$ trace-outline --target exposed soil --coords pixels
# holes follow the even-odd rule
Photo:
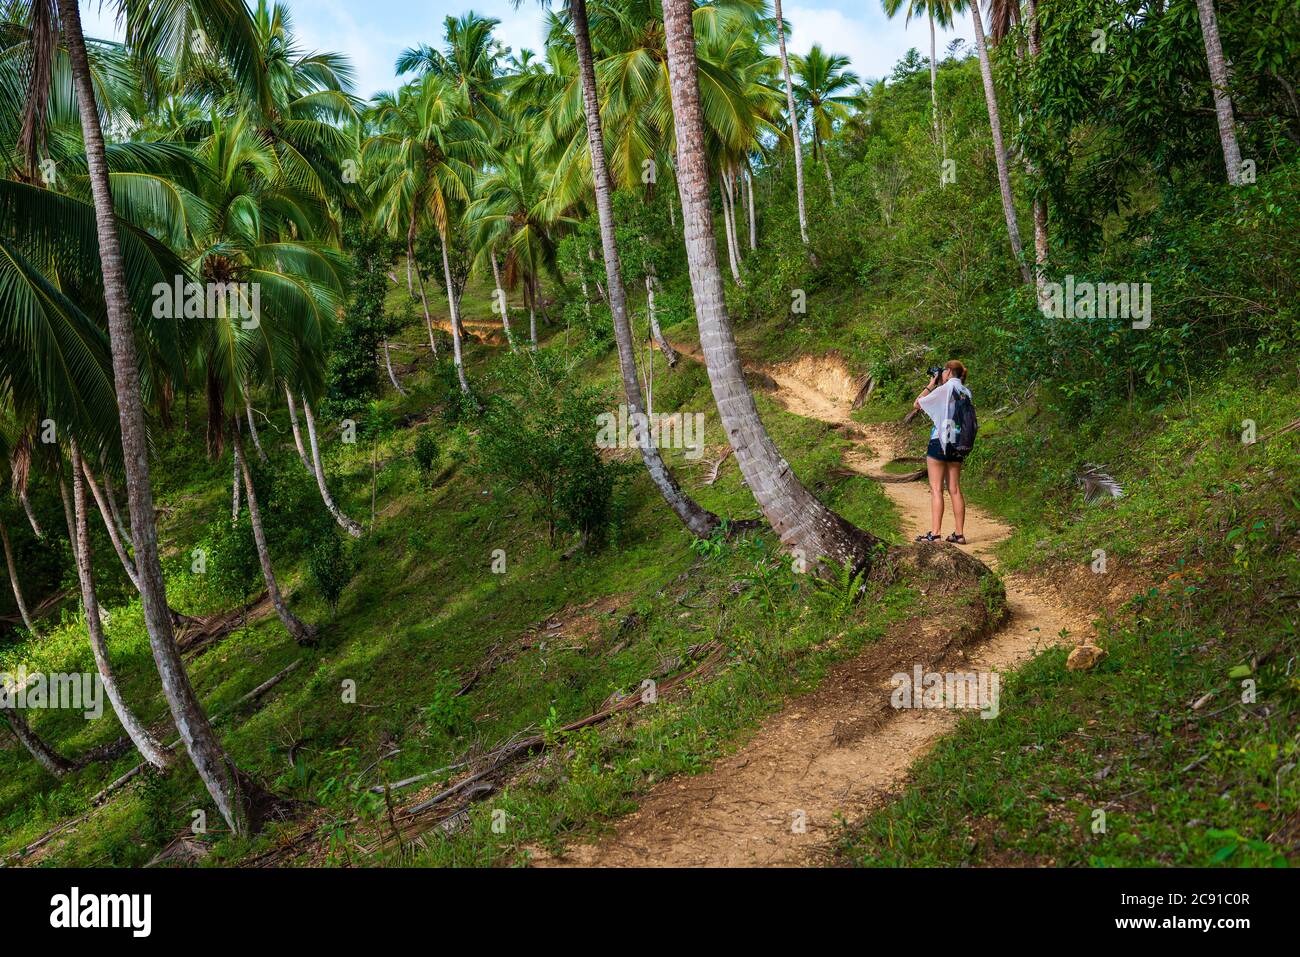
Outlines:
[[[1006,670],[1053,643],[1078,641],[1091,634],[1090,614],[1068,603],[1050,581],[1019,575],[1004,576],[1008,614],[1002,621],[956,639],[939,624],[888,636],[853,659],[836,665],[815,691],[792,700],[736,752],[702,775],[670,779],[654,787],[637,811],[618,821],[612,834],[594,844],[572,845],[561,859],[539,853],[536,863],[543,866],[798,866],[814,863],[827,852],[838,822],[859,819],[905,781],[909,769],[958,719],[954,710],[896,709],[890,705],[891,674],[913,670],[972,672]],[[752,370],[775,385],[769,392],[790,412],[831,423],[856,446],[845,455],[845,466],[878,480],[885,478],[885,465],[898,454],[903,432],[890,426],[854,423],[849,416],[862,384],[837,357],[805,358]],[[898,482],[896,475],[883,487],[897,508],[906,538],[925,532],[929,522],[929,489],[925,482]],[[967,505],[965,549],[996,570],[993,548],[1010,534],[1011,528],[980,508]],[[678,347],[683,355],[700,361],[698,350]]]

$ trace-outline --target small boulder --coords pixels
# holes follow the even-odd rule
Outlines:
[[[1107,654],[1105,650],[1093,644],[1086,642],[1072,649],[1068,657],[1066,665],[1068,670],[1075,671],[1089,670],[1104,658]]]

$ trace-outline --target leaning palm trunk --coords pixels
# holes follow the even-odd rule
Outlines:
[[[45,540],[45,534],[37,519],[31,506],[27,495],[26,488],[19,490],[18,497],[34,534],[38,540]]]
[[[420,297],[432,354],[437,358],[438,352],[432,319],[427,297],[422,273],[417,262],[415,268],[415,274],[418,284]],[[415,236],[415,219],[413,214],[410,221],[407,237],[407,258],[408,280],[409,285],[411,267],[415,260],[414,242]]]
[[[90,488],[114,549],[131,583],[138,591],[140,587],[137,569],[130,557],[117,528],[108,515],[104,494],[94,477],[87,463],[82,458],[80,470],[74,462],[74,489],[82,473]]]
[[[691,282],[707,369],[722,423],[744,477],[763,512],[785,546],[810,564],[826,559],[856,569],[865,568],[878,541],[823,505],[801,484],[765,430],[746,382],[726,310],[722,278],[719,270],[709,194],[707,162],[691,19],[693,0],[664,0],[664,19],[673,113],[678,146],[677,175]]]
[[[977,0],[972,0],[971,7],[975,39],[981,70],[993,142],[1001,196],[1009,239],[1015,261],[1026,284],[1033,284],[1034,280],[1023,256],[1023,249],[1009,176],[1007,155],[1003,139],[999,111],[990,60]]]
[[[141,587],[142,605],[151,648],[173,720],[201,779],[233,834],[245,835],[258,827],[252,796],[257,792],[227,757],[190,683],[175,641],[159,556],[134,329],[100,120],[76,0],[58,0],[64,44],[70,60],[94,206],[127,483],[129,510]]]
[[[37,762],[54,777],[61,777],[76,769],[74,764],[60,755],[30,728],[20,710],[16,708],[0,709],[0,715],[4,716],[14,734]]]
[[[360,537],[362,532],[361,526],[341,511],[332,498],[326,482],[321,459],[314,415],[307,399],[303,395],[303,409],[308,431],[309,446],[311,450],[313,467],[319,490],[325,505],[338,524],[353,537]]]
[[[316,639],[314,630],[299,619],[289,610],[281,594],[273,569],[265,537],[251,472],[244,453],[242,437],[238,428],[233,428],[232,441],[235,458],[244,482],[251,525],[259,561],[269,596],[280,620],[293,639],[300,645],[311,645]]]
[[[255,425],[254,415],[249,396],[246,388],[244,391],[244,401],[247,419],[251,436],[253,440],[260,461],[265,464],[269,461],[260,441],[259,435]]]
[[[305,449],[300,430],[295,401],[287,382],[284,387],[289,414],[291,429],[297,450],[303,465],[309,473],[314,474],[314,469]],[[387,340],[385,340],[385,348],[387,351]]]
[[[111,516],[121,538],[128,541],[133,537],[124,521],[117,502],[111,475],[101,459],[103,487]]]
[[[612,185],[605,153],[585,0],[572,0],[570,7],[575,38],[597,209],[620,372],[628,405],[629,421],[644,414],[644,403],[637,372],[633,338],[627,312],[626,296],[617,245],[612,204]],[[677,516],[696,537],[708,538],[720,523],[718,516],[703,508],[681,489],[653,441],[649,429],[637,429],[637,435],[643,461],[652,481]]]
[[[490,254],[495,284],[495,294],[500,312],[505,336],[512,352],[517,351],[509,322],[508,305],[505,290],[503,286],[499,265],[495,249],[493,249]],[[586,298],[586,291],[584,282],[584,302]]]
[[[731,186],[731,177],[724,172],[721,176],[722,209],[724,217],[725,235],[727,246],[730,270],[734,281],[737,285],[743,287],[744,283],[739,269],[739,258],[736,222],[733,193]]]
[[[232,457],[232,491],[231,524],[235,525],[238,521],[241,504],[241,499],[242,483],[239,470],[238,462]]]
[[[1221,44],[1214,0],[1196,0],[1205,47],[1212,86],[1215,110],[1228,181],[1232,185],[1241,185],[1242,159],[1236,133],[1232,101],[1229,90],[1230,84],[1230,72]]]
[[[0,520],[0,542],[2,542],[7,569],[16,603],[22,620],[26,628],[35,636],[39,635],[27,606],[19,581],[18,577],[10,539],[7,529],[2,520]]]
[[[678,354],[663,334],[658,321],[656,306],[656,294],[657,278],[652,274],[647,274],[645,281],[647,297],[647,311],[651,333],[658,348],[663,355],[670,369],[674,367],[679,360]]]
[[[801,237],[803,244],[808,246],[809,240],[805,199],[803,165],[799,124],[786,45],[781,0],[774,0],[774,14],[776,21],[779,51],[786,94],[787,106],[791,130],[791,140],[795,164],[798,214]]]
[[[453,343],[453,360],[462,394],[473,397],[464,371],[462,349],[462,340],[458,298],[453,285],[448,248],[448,237],[444,234],[440,234],[442,255]]]
[[[104,690],[123,728],[144,759],[156,768],[166,768],[173,757],[169,750],[157,740],[124,701],[108,656],[108,650],[96,596],[88,521],[86,515],[87,505],[81,458],[75,442],[71,448],[74,506],[77,538],[76,559],[79,583],[91,647]]]
[[[828,184],[830,200],[832,205],[837,205],[835,189],[827,147],[824,144],[821,151],[821,158]]]
[[[77,539],[75,518],[71,495],[65,482],[60,475],[59,482],[59,488],[66,525],[69,536],[69,543],[75,564],[77,548]]]
[[[409,395],[401,385],[396,375],[392,365],[388,339],[384,337],[382,344],[386,370],[391,383],[396,391],[403,397]],[[302,452],[301,445],[298,449]],[[307,464],[305,458],[303,464]]]

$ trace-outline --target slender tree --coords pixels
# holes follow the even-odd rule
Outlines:
[[[602,249],[604,257],[609,303],[613,320],[620,369],[629,416],[645,416],[645,407],[638,374],[617,242],[612,200],[612,185],[606,161],[594,64],[585,0],[568,0],[575,43]],[[643,461],[652,480],[669,505],[690,531],[699,538],[708,537],[721,521],[716,515],[702,507],[682,490],[660,454],[647,428],[637,431]]]
[[[867,565],[879,541],[823,505],[802,485],[765,430],[745,380],[726,308],[709,197],[709,178],[692,21],[693,0],[664,0],[664,21],[677,147],[677,174],[690,276],[706,365],[721,420],[747,484],[783,544],[809,565],[826,560],[859,569]]]
[[[790,63],[786,47],[784,22],[782,12],[781,0],[774,0],[774,13],[776,24],[779,52],[785,89],[795,167],[798,213],[801,239],[806,246],[809,242],[805,196],[802,151],[799,116],[797,112]]]
[[[1200,24],[1204,41],[1213,93],[1215,111],[1228,182],[1232,185],[1241,185],[1242,159],[1236,133],[1233,105],[1230,92],[1231,80],[1230,71],[1221,43],[1214,0],[1196,0]]]
[[[235,834],[245,834],[258,826],[252,802],[253,791],[225,753],[191,685],[174,638],[159,555],[133,319],[126,282],[102,131],[78,8],[76,0],[57,0],[61,23],[71,65],[95,213],[127,485],[128,502],[146,628],[169,708],[183,743],[220,814]]]

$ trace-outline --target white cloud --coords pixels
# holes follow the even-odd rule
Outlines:
[[[785,17],[792,25],[787,47],[794,53],[805,54],[813,44],[820,44],[826,52],[848,55],[852,62],[852,68],[863,80],[886,77],[910,47],[915,47],[928,59],[930,42],[928,20],[916,19],[906,25],[902,13],[891,21],[877,8],[849,15],[831,6],[808,7],[791,6],[784,8]],[[943,58],[945,45],[958,36],[972,43],[969,23],[959,19],[957,30],[948,32],[938,29],[936,40],[939,58]]]

